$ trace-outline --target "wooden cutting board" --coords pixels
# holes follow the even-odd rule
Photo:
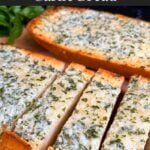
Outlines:
[[[19,48],[21,48],[30,50],[41,53],[45,55],[49,55],[52,56],[52,54],[45,49],[43,48],[34,41],[30,36],[26,29],[24,29],[22,35],[17,39],[13,45]],[[7,38],[5,37],[0,37],[0,44],[6,44]]]

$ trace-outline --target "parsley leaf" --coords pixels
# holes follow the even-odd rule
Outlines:
[[[39,15],[46,9],[41,6],[0,6],[0,36],[8,36],[8,40],[7,43],[9,44],[13,44],[16,39],[20,36],[23,30],[23,28],[26,24],[29,21],[35,17]]]

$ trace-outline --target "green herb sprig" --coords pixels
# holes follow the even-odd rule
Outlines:
[[[5,37],[3,36],[7,36],[8,38],[7,44],[13,44],[16,39],[20,36],[23,30],[24,25],[26,25],[26,23],[35,17],[41,14],[44,10],[45,9],[41,6],[0,6],[0,36]]]

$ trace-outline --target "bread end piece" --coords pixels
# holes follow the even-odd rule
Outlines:
[[[2,136],[1,138],[0,145],[0,150],[31,150],[31,148],[29,144],[25,141],[21,139],[14,133],[9,131],[5,131]],[[50,150],[52,150],[51,148]]]
[[[28,31],[36,42],[40,44],[43,47],[48,50],[62,60],[63,60],[70,63],[70,62],[74,61],[78,63],[82,64],[89,67],[90,68],[94,69],[98,69],[100,67],[104,69],[110,70],[111,72],[115,72],[119,74],[121,74],[127,77],[128,78],[135,74],[141,75],[146,77],[150,78],[150,70],[148,69],[138,68],[136,67],[132,64],[125,64],[121,63],[118,61],[111,61],[107,59],[102,55],[92,54],[89,55],[88,53],[84,52],[78,52],[74,51],[74,49],[66,47],[66,46],[56,43],[53,39],[53,37],[48,37],[50,38],[45,37],[42,33],[38,33],[35,29],[36,25],[38,24],[42,24],[41,19],[42,18],[45,16],[52,15],[57,12],[61,10],[70,10],[79,11],[81,12],[86,10],[88,10],[84,8],[68,7],[56,7],[46,10],[44,13],[30,21],[27,26],[27,29]],[[119,15],[114,15],[121,19],[127,19],[127,18],[131,20],[131,18],[118,14]]]

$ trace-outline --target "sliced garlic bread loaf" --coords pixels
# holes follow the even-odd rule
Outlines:
[[[43,89],[53,81],[57,73],[62,72],[64,68],[64,63],[48,57],[37,54],[35,54],[26,50],[20,50],[14,47],[8,46],[2,46],[1,44],[0,49],[0,134],[2,133],[3,129],[3,128],[7,127],[8,128],[12,128],[15,119],[17,119],[28,107],[33,101],[33,99],[37,99],[42,93]]]
[[[32,108],[17,121],[14,131],[21,138],[27,141],[27,143],[31,146],[32,150],[45,150],[51,142],[52,142],[55,135],[72,110],[74,106],[77,102],[79,97],[84,89],[86,85],[90,80],[93,75],[93,72],[86,69],[84,66],[72,63],[66,70],[65,73],[57,77],[57,78],[54,82],[47,90],[41,98],[33,104]]]
[[[86,89],[80,99],[74,112],[65,125],[62,130],[55,143],[54,148],[56,150],[98,150],[104,133],[110,118],[113,109],[116,102],[118,96],[121,90],[121,87],[124,80],[124,78],[112,73],[106,71],[101,69],[99,69]]]
[[[40,16],[32,20],[28,25],[28,30],[36,41],[41,45],[46,48],[53,53],[62,58],[68,61],[76,61],[80,63],[90,67],[96,69],[100,67],[122,74],[128,77],[133,74],[140,74],[145,76],[150,77],[150,23],[139,20],[129,18],[124,16],[111,14],[104,12],[100,12],[93,10],[81,8],[69,7],[58,7],[49,9]]]
[[[149,131],[150,131],[150,80],[147,79],[142,77],[137,77],[133,76],[130,82],[127,93],[125,94],[124,98],[121,103],[116,116],[112,125],[109,130],[103,145],[103,150],[144,150],[144,146],[145,146]]]

